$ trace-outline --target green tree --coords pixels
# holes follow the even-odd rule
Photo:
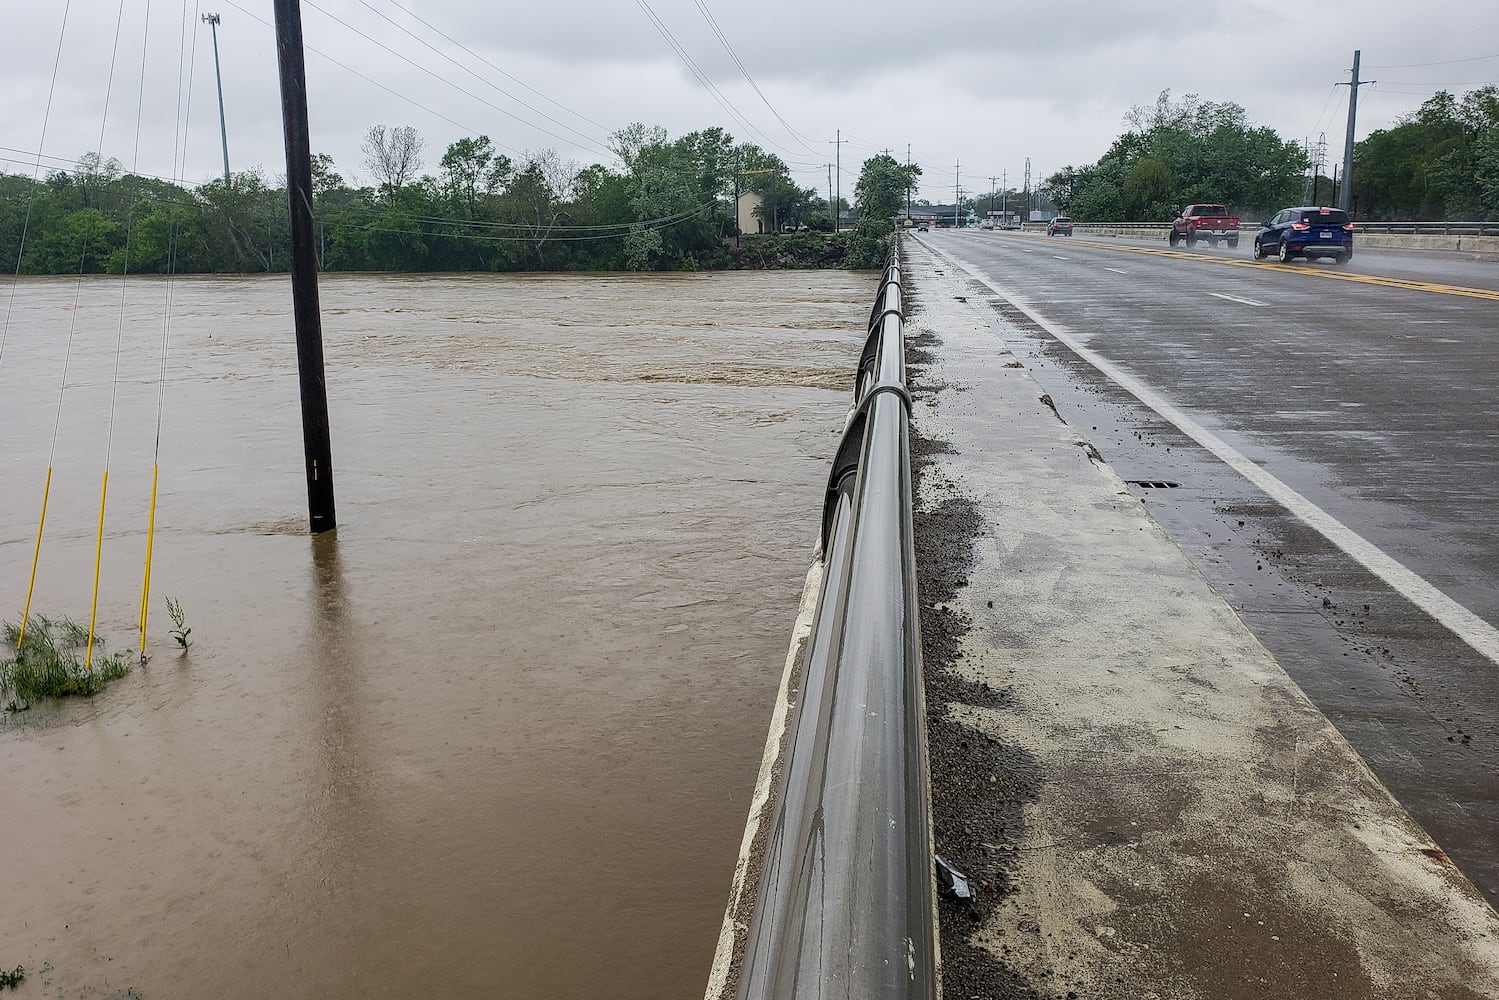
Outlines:
[[[880,154],[865,161],[855,187],[855,203],[860,217],[850,251],[849,263],[853,267],[881,267],[887,257],[889,237],[894,229],[896,216],[903,210],[908,189],[914,186],[922,168],[913,164],[902,164],[887,154]]]
[[[116,248],[115,238],[121,225],[96,208],[82,208],[57,217],[38,219],[41,224],[28,241],[21,267],[24,272],[36,274],[101,273]]]
[[[481,199],[492,197],[509,181],[514,167],[508,156],[496,153],[489,138],[482,135],[476,138],[462,138],[451,144],[440,160],[443,177],[443,190],[451,204],[462,209],[468,218],[479,218]]]
[[[1499,87],[1488,85],[1465,95],[1460,101],[1448,91],[1438,91],[1415,111],[1397,120],[1394,127],[1373,132],[1355,148],[1353,193],[1363,216],[1381,219],[1451,219],[1492,213],[1499,209],[1486,180],[1495,170],[1492,135],[1499,129]]]
[[[1124,118],[1130,129],[1118,137],[1097,163],[1075,169],[1070,167],[1049,177],[1041,187],[1042,193],[1080,221],[1164,221],[1184,204],[1195,202],[1223,202],[1245,213],[1264,212],[1299,198],[1306,157],[1296,144],[1281,139],[1272,129],[1252,126],[1243,107],[1233,102],[1214,103],[1191,93],[1176,101],[1164,90],[1152,106],[1134,106]]]

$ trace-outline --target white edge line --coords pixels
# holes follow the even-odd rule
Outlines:
[[[961,269],[1006,300],[1083,359],[1171,423],[1287,509],[1494,664],[1499,665],[1499,630],[1332,516],[1296,490],[1269,473],[1144,384],[1073,338],[1063,327],[1048,320],[962,260],[943,253]]]
[[[707,984],[704,1000],[722,1000],[735,947],[736,935],[735,921],[745,887],[753,844],[770,798],[772,782],[779,757],[789,711],[789,684],[798,655],[810,636],[823,576],[823,563],[820,558],[808,572],[782,675],[731,887],[730,894]]]
[[[1264,307],[1268,304],[1262,302],[1221,292],[1209,292],[1208,294],[1221,299],[1241,304],[1259,307]]]

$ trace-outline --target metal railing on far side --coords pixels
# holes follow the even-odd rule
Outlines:
[[[795,726],[790,738],[739,981],[739,1000],[931,1000],[936,996],[934,882],[912,520],[908,417],[910,401],[905,382],[901,273],[896,249],[883,275],[856,381],[854,410],[834,461],[827,490],[822,538],[825,571],[812,628]]]

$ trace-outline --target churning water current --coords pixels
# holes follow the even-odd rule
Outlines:
[[[45,704],[0,718],[0,966],[24,965],[38,997],[350,997],[684,998],[701,996],[818,519],[827,466],[844,416],[874,276],[843,271],[662,276],[324,276],[322,294],[339,530],[309,538],[289,288],[285,279],[23,279],[14,287],[0,369],[0,618],[20,619],[48,464],[55,469],[32,611],[88,621],[101,474],[110,469],[98,623],[111,648],[134,646],[159,402],[161,467],[147,663],[90,700]],[[182,601],[193,644],[184,655],[167,635],[166,596]]]

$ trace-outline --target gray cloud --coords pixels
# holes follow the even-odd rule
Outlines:
[[[359,136],[373,123],[414,125],[426,139],[429,171],[449,141],[482,132],[513,152],[550,146],[578,162],[607,161],[607,132],[633,121],[664,125],[673,135],[714,124],[773,149],[793,164],[799,182],[826,190],[835,130],[843,131],[841,190],[850,193],[861,159],[882,147],[925,164],[924,195],[950,198],[959,159],[964,189],[987,190],[990,174],[1018,178],[1029,155],[1037,179],[1060,167],[1095,160],[1121,130],[1124,112],[1166,90],[1244,104],[1252,120],[1296,139],[1326,131],[1330,148],[1341,147],[1346,72],[1355,46],[1378,85],[1361,94],[1360,135],[1389,124],[1441,84],[1461,91],[1499,76],[1499,58],[1444,65],[1418,65],[1499,53],[1499,14],[1488,0],[1438,0],[1418,6],[1392,0],[1331,0],[1312,9],[1256,0],[1202,0],[1192,3],[1081,0],[1046,5],[957,0],[926,4],[873,0],[854,6],[764,0],[750,8],[703,0],[772,105],[796,132],[788,132],[741,75],[693,0],[650,0],[651,8],[736,110],[731,116],[693,77],[637,4],[626,0],[570,0],[521,6],[458,0],[401,3],[473,52],[443,40],[384,0],[319,0],[303,9],[308,45],[349,67],[308,53],[314,144],[350,176],[362,176]],[[143,36],[147,0],[124,0],[121,37],[103,119],[118,4],[74,3],[46,131],[44,166],[64,164],[103,141],[103,152],[149,173],[172,176],[178,130],[179,39],[185,28],[192,65],[185,177],[206,180],[219,170],[218,127],[209,34],[188,9],[151,5],[149,38]],[[231,164],[280,173],[282,160],[275,52],[267,0],[218,4]],[[25,173],[40,138],[62,11],[36,4],[9,14],[0,55],[0,168]],[[401,24],[512,96],[507,97],[399,30]],[[545,99],[476,60],[476,55],[507,71]],[[144,101],[138,103],[145,51]]]

